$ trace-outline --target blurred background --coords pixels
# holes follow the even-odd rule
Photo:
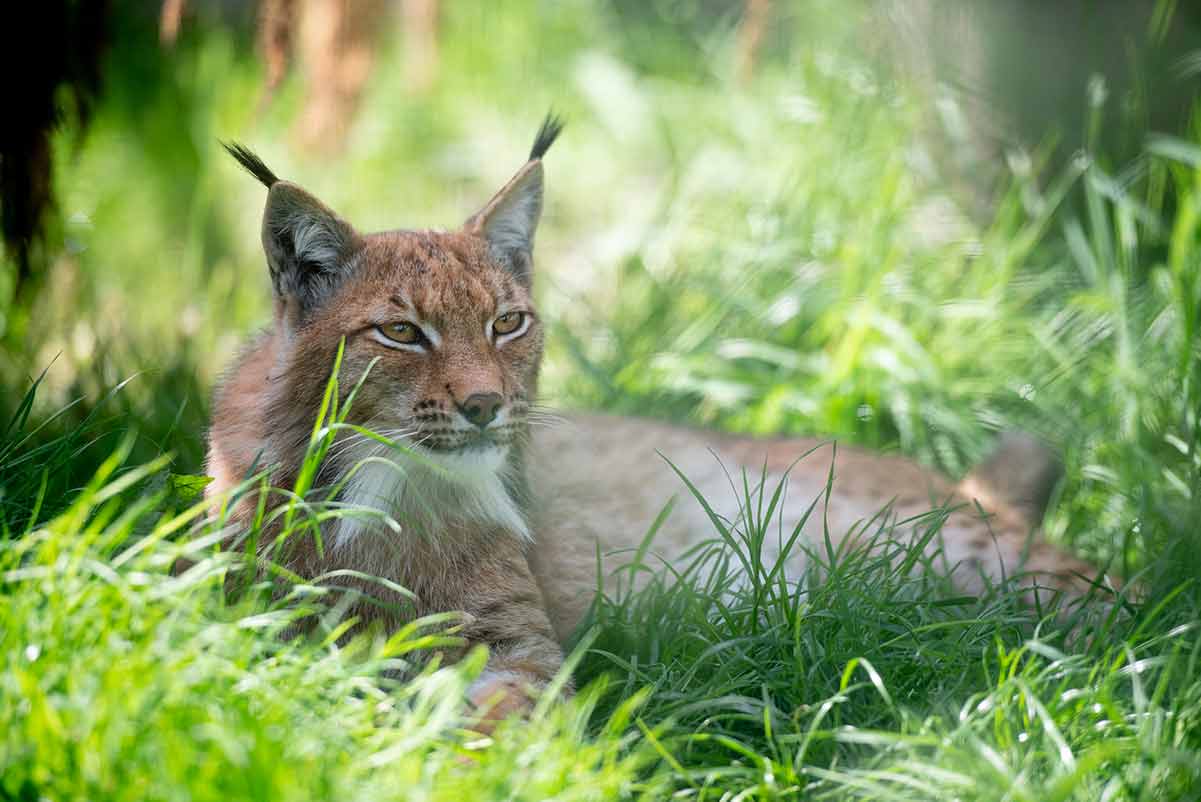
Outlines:
[[[257,235],[265,193],[217,145],[232,138],[255,148],[279,175],[304,185],[363,229],[457,226],[521,165],[541,118],[553,107],[569,125],[547,160],[548,192],[537,251],[539,307],[551,327],[543,385],[547,404],[652,415],[759,433],[818,433],[909,456],[959,475],[1009,427],[1038,432],[1063,453],[1068,474],[1047,522],[1050,535],[1098,558],[1131,564],[1201,521],[1201,134],[1196,107],[1201,76],[1201,9],[1169,0],[973,0],[555,0],[476,3],[445,0],[42,0],[5,58],[20,80],[0,138],[0,195],[5,243],[0,288],[0,496],[6,524],[29,512],[39,491],[48,510],[84,482],[120,439],[134,433],[136,460],[172,453],[172,475],[202,474],[209,390],[248,333],[270,321],[269,285]]]

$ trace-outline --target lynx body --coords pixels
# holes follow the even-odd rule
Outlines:
[[[1034,581],[1079,594],[1093,569],[1030,537],[1044,501],[1046,461],[1011,448],[959,486],[907,459],[839,447],[828,497],[833,448],[819,440],[743,438],[636,420],[592,415],[567,416],[560,425],[530,427],[544,335],[531,297],[534,235],[542,205],[543,156],[561,127],[549,118],[539,133],[528,161],[486,206],[455,231],[396,231],[364,235],[297,185],[279,179],[250,151],[231,145],[230,152],[269,189],[261,236],[275,293],[274,324],[249,345],[216,392],[208,458],[211,496],[218,501],[256,470],[268,469],[273,487],[293,487],[339,344],[345,342],[340,385],[343,396],[363,377],[349,421],[380,433],[399,449],[348,430],[340,434],[316,479],[326,487],[345,481],[338,503],[357,512],[330,522],[321,547],[302,539],[283,552],[287,568],[307,578],[334,576],[368,596],[353,613],[392,628],[415,615],[445,611],[466,612],[465,639],[490,647],[489,665],[472,690],[473,700],[500,716],[525,704],[528,690],[545,684],[562,665],[561,645],[585,614],[596,589],[598,551],[614,569],[634,551],[669,498],[689,495],[669,460],[731,521],[739,519],[739,496],[729,481],[745,468],[756,478],[766,468],[768,491],[787,474],[788,488],[779,523],[782,532],[806,518],[805,537],[838,541],[870,519],[901,521],[947,503],[953,507],[935,544],[947,571],[966,590],[1023,570]],[[715,532],[707,513],[693,498],[679,497],[651,549],[670,561]],[[236,529],[252,521],[259,499],[247,493],[224,511]],[[411,590],[413,598],[349,576],[350,572],[384,578]],[[804,567],[797,551],[788,572],[797,577]]]

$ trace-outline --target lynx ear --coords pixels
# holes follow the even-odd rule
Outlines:
[[[277,310],[290,329],[303,324],[313,311],[329,298],[349,271],[349,261],[358,242],[358,235],[350,225],[317,199],[297,185],[280,179],[252,152],[237,144],[226,144],[226,149],[245,168],[259,179],[269,190],[262,226],[262,240],[277,301]]]
[[[331,296],[349,272],[349,261],[358,239],[357,234],[351,226],[318,200],[297,185],[282,181],[273,185],[269,192],[262,227],[262,240],[277,297],[292,314],[292,323],[299,324]]]
[[[531,161],[524,166],[486,206],[467,221],[466,229],[487,241],[491,257],[515,274],[518,279],[528,284],[532,277],[532,256],[534,237],[541,212],[543,191],[543,171],[541,161]]]
[[[464,226],[467,231],[485,239],[493,258],[512,272],[519,280],[528,285],[532,279],[534,237],[541,214],[543,194],[543,176],[542,157],[561,131],[564,123],[553,115],[548,115],[538,133],[530,153],[529,160],[517,173],[489,202],[485,207],[470,218]]]

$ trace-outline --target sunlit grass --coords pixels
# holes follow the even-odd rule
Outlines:
[[[787,798],[803,791],[818,798],[1003,799],[1183,798],[1201,782],[1201,694],[1196,592],[1188,583],[1154,590],[1141,607],[1117,598],[1060,615],[1023,606],[1014,583],[977,598],[954,595],[924,545],[936,536],[942,516],[932,510],[917,544],[892,543],[890,527],[870,526],[872,548],[839,555],[808,545],[818,575],[796,585],[761,557],[760,544],[779,536],[774,512],[784,486],[760,487],[762,477],[742,476],[743,514],[736,520],[713,519],[713,543],[696,551],[692,562],[665,573],[648,551],[631,570],[660,572],[645,590],[598,599],[575,677],[584,688],[574,699],[541,704],[531,720],[505,723],[488,738],[475,734],[463,701],[466,685],[483,667],[482,651],[449,668],[421,657],[454,641],[454,616],[427,620],[393,633],[372,629],[347,641],[338,587],[282,578],[263,561],[216,549],[229,533],[204,517],[212,505],[176,488],[153,489],[165,461],[120,471],[128,448],[116,451],[65,511],[5,542],[0,555],[0,616],[6,622],[0,690],[4,793],[15,798],[460,798],[603,799],[682,792],[693,798]],[[311,515],[353,514],[301,502],[274,512],[281,542],[316,536]],[[317,465],[336,430],[339,411],[331,407],[325,424],[317,426],[305,464]],[[290,490],[298,502],[307,496],[302,482]]]

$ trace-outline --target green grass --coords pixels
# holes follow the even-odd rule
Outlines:
[[[169,57],[155,51],[149,22],[127,19],[111,59],[109,92],[85,138],[59,138],[60,254],[33,309],[6,309],[0,414],[0,799],[626,798],[746,799],[1187,800],[1201,798],[1201,310],[1201,134],[1153,137],[1135,165],[1078,162],[1062,174],[1043,174],[1034,156],[1014,155],[1012,179],[983,218],[965,214],[940,179],[922,92],[860,55],[861,18],[830,2],[784,18],[754,82],[734,81],[727,19],[684,4],[672,25],[639,16],[638,6],[526,3],[495,14],[448,3],[441,77],[429,96],[406,92],[389,44],[343,158],[317,159],[286,147],[300,87],[288,83],[275,105],[256,113],[260,69],[244,37],[201,22]],[[516,167],[541,116],[552,102],[571,122],[548,162],[548,203],[539,242],[539,305],[552,328],[543,388],[549,402],[692,421],[744,432],[820,432],[962,473],[1009,426],[1040,432],[1062,451],[1067,473],[1045,522],[1049,538],[1143,581],[1145,601],[1087,608],[1071,621],[1022,607],[1004,585],[982,598],[958,598],[935,573],[897,569],[927,558],[897,545],[832,561],[818,550],[824,580],[790,588],[756,558],[771,515],[717,527],[693,569],[597,602],[594,627],[575,653],[578,696],[482,738],[470,733],[458,699],[483,657],[444,667],[414,659],[454,633],[451,620],[337,644],[338,615],[320,613],[327,591],[301,585],[282,603],[263,591],[228,595],[229,580],[248,576],[242,556],[217,554],[197,498],[209,388],[245,333],[268,317],[268,286],[257,242],[263,192],[222,156],[215,139],[240,138],[365,228],[450,224],[469,215]],[[288,625],[309,614],[320,619],[314,638],[280,639]],[[313,503],[290,513],[289,534],[312,537]],[[196,563],[178,577],[168,569],[184,553]],[[740,565],[751,565],[749,583],[726,581]]]

